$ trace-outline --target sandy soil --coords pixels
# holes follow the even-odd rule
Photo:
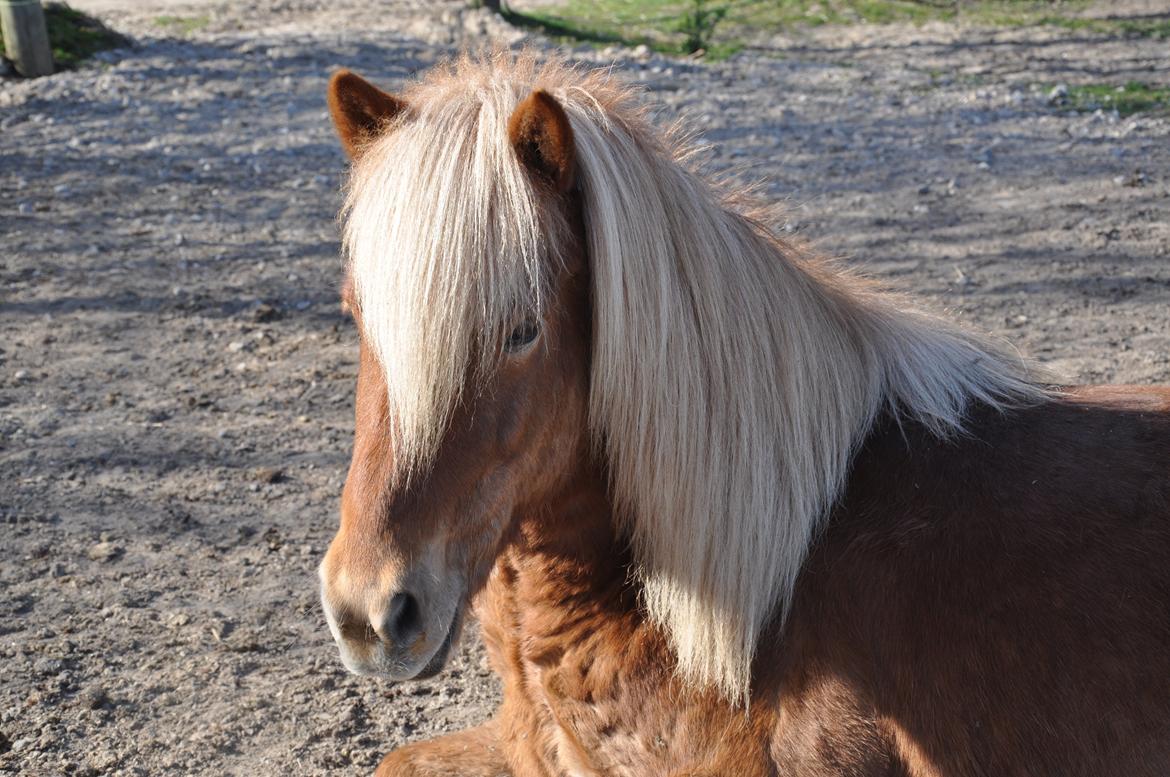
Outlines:
[[[463,41],[517,35],[453,3],[383,3],[264,0],[247,4],[210,4],[208,25],[184,38],[170,37],[155,17],[184,9],[138,2],[106,7],[109,21],[139,41],[83,70],[30,82],[0,81],[0,771],[30,774],[361,774],[397,744],[478,722],[490,713],[498,693],[473,633],[448,671],[431,682],[396,686],[346,676],[316,605],[315,566],[332,533],[349,450],[355,335],[338,311],[337,205],[345,165],[327,121],[323,97],[329,71],[344,64],[392,88]],[[1170,118],[1067,113],[1050,95],[1058,84],[1170,80],[1164,42],[1035,29],[1000,32],[932,26],[837,30],[761,42],[761,48],[714,66],[581,48],[578,59],[616,66],[662,104],[664,121],[684,114],[712,145],[712,165],[740,170],[790,207],[783,226],[1007,339],[1071,380],[1167,382],[1170,375]]]

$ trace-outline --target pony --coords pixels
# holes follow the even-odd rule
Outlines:
[[[347,668],[401,682],[439,673],[473,609],[504,691],[499,713],[480,727],[399,748],[382,760],[378,775],[938,776],[1011,775],[1166,775],[1170,759],[1170,389],[1058,386],[1010,351],[769,231],[767,214],[739,186],[707,176],[684,130],[659,129],[639,94],[612,75],[525,53],[464,56],[430,71],[396,97],[345,70],[334,75],[327,92],[332,120],[352,163],[343,210],[344,302],[361,334],[353,454],[341,500],[341,525],[320,566],[323,610]]]

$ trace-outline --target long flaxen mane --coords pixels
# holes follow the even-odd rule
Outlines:
[[[633,91],[604,71],[583,72],[555,61],[539,65],[532,56],[497,55],[459,60],[428,75],[405,93],[410,109],[362,155],[352,172],[345,209],[344,242],[367,336],[386,369],[396,464],[404,479],[429,465],[468,374],[485,375],[497,358],[499,338],[520,316],[541,313],[567,231],[543,205],[510,146],[505,126],[512,111],[535,88],[551,93],[567,111],[574,133],[595,315],[590,397],[590,430],[608,467],[615,507],[635,553],[645,610],[670,638],[682,677],[745,702],[760,635],[787,612],[801,565],[830,507],[841,491],[852,454],[882,411],[923,424],[941,437],[961,431],[966,409],[974,402],[1002,407],[1041,400],[1045,392],[1030,380],[1026,366],[975,335],[781,242],[762,225],[762,219],[693,168],[691,145],[676,132],[655,129]]]

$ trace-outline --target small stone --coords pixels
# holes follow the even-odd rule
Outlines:
[[[95,710],[104,706],[109,702],[109,698],[105,689],[98,685],[91,685],[82,690],[78,697],[79,702],[88,709]]]
[[[1115,178],[1116,183],[1122,186],[1132,186],[1130,187],[1144,186],[1148,179],[1141,170],[1136,170],[1127,176],[1123,176],[1119,178]]]
[[[279,309],[266,303],[262,303],[253,309],[252,316],[253,321],[260,323],[268,323],[280,319],[282,315]]]
[[[55,675],[62,671],[64,667],[63,663],[60,659],[48,658],[40,658],[34,663],[33,668],[34,672],[41,675]]]
[[[88,552],[88,557],[92,560],[106,562],[114,561],[124,553],[124,549],[110,541],[102,541],[91,547]]]
[[[273,484],[283,482],[286,478],[285,474],[280,468],[262,467],[253,471],[253,478],[262,483]]]
[[[280,549],[283,544],[283,540],[278,530],[274,527],[270,527],[263,533],[262,537],[270,550],[275,551]]]
[[[235,625],[229,620],[225,618],[213,618],[208,626],[208,630],[213,639],[217,642],[221,642],[230,634]]]

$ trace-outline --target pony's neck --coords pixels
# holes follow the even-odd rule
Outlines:
[[[1004,406],[1037,393],[1018,360],[1005,359],[976,335],[772,238],[758,223],[718,202],[703,182],[661,162],[636,177],[643,185],[635,195],[615,180],[592,184],[585,202],[595,293],[595,341],[590,413],[595,436],[604,445],[614,477],[615,504],[633,542],[649,616],[669,633],[684,675],[697,685],[717,685],[729,698],[747,699],[752,656],[768,623],[784,620],[805,556],[844,485],[852,457],[882,412],[944,436],[959,429],[971,403]],[[620,161],[636,167],[647,155],[635,150]]]
[[[543,581],[559,586],[579,587],[583,589],[606,588],[614,580],[624,580],[627,576],[624,570],[631,563],[629,554],[618,534],[613,517],[613,506],[602,475],[592,467],[588,467],[571,480],[555,497],[520,519],[517,539],[512,545],[512,560],[520,567],[536,571]]]

